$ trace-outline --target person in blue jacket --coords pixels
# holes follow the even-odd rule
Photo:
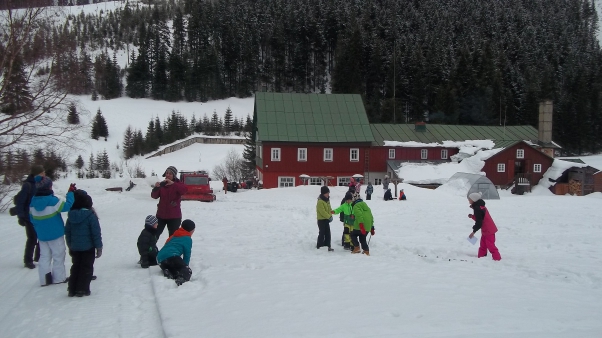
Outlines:
[[[76,296],[81,297],[90,295],[90,283],[93,277],[94,265],[95,259],[101,257],[103,245],[99,220],[93,206],[92,198],[88,195],[86,191],[77,189],[74,193],[74,202],[68,214],[65,229],[65,239],[72,259],[72,263],[68,285],[68,297]]]
[[[32,223],[36,232],[40,245],[39,274],[39,278],[41,286],[46,286],[52,284],[65,283],[67,279],[64,262],[66,253],[65,241],[64,238],[65,228],[61,213],[69,211],[74,201],[75,184],[72,183],[66,195],[66,201],[64,202],[54,195],[52,188],[52,180],[48,177],[36,176],[36,193],[31,201],[29,210],[31,223]]]
[[[164,274],[164,276],[170,279],[175,279],[176,285],[181,285],[185,282],[190,280],[192,273],[189,264],[191,255],[192,241],[191,237],[195,230],[195,223],[191,220],[187,219],[182,222],[181,227],[174,232],[174,234],[167,239],[166,243],[157,255],[157,260]]]

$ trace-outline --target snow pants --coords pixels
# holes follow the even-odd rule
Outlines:
[[[35,261],[39,261],[40,253],[40,248],[38,242],[37,235],[32,223],[27,221],[25,226],[24,226],[26,233],[27,240],[26,241],[24,253],[24,263],[31,263]]]
[[[167,225],[169,237],[170,236],[172,236],[175,231],[180,227],[181,222],[181,218],[173,219],[164,219],[157,217],[158,221],[158,223],[156,235],[157,239],[160,238],[160,237],[164,230]]]
[[[491,252],[493,260],[499,261],[501,258],[499,251],[495,245],[495,233],[490,235],[483,235],[480,240],[480,246],[478,250],[478,258],[487,256],[487,251]]]
[[[350,235],[352,231],[353,226],[352,225],[344,224],[344,229],[342,239],[342,245],[347,249],[348,249],[354,246],[353,245],[351,241],[351,237]]]
[[[371,200],[371,194],[366,194],[366,200]]]
[[[319,236],[318,234],[317,241],[317,248],[319,248],[325,246],[330,248],[331,246],[331,234],[330,223],[328,219],[323,219],[325,220],[318,220]]]
[[[90,283],[92,279],[94,268],[93,266],[95,261],[95,249],[94,248],[84,251],[74,251],[70,250],[69,253],[72,258],[72,265],[70,271],[70,277],[68,283],[69,291],[76,292],[82,292],[86,293],[90,292]]]
[[[63,283],[66,279],[66,273],[65,264],[66,248],[64,239],[64,235],[52,241],[39,241],[40,249],[40,256],[38,269],[40,284],[42,286],[46,285],[46,274],[51,273],[52,277],[52,283]]]
[[[360,230],[353,230],[351,233],[352,246],[356,247],[361,246],[361,249],[365,251],[369,251],[369,248],[366,239],[368,234],[364,235],[363,235]]]
[[[166,259],[160,263],[160,268],[163,270],[168,270],[173,275],[174,279],[181,277],[188,281],[190,280],[192,272],[190,268],[184,263],[183,259],[179,256],[173,256]]]

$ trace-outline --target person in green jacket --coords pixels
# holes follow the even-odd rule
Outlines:
[[[353,250],[353,246],[351,242],[350,234],[354,223],[352,209],[352,205],[351,205],[353,197],[352,193],[347,192],[340,206],[336,209],[332,211],[332,214],[338,214],[342,212],[343,214],[344,229],[343,234],[343,244],[344,250]]]
[[[354,218],[353,229],[351,233],[351,238],[354,248],[350,253],[355,254],[360,253],[360,244],[363,251],[362,253],[369,256],[369,248],[366,239],[368,232],[375,236],[374,222],[371,210],[365,202],[360,197],[351,203],[353,207],[352,211]]]
[[[330,223],[333,219],[331,213],[332,211],[329,199],[329,194],[330,192],[328,186],[321,186],[321,193],[318,198],[316,207],[317,215],[317,220],[319,231],[316,248],[319,249],[324,246],[328,246],[328,251],[335,251],[331,247],[331,238]]]

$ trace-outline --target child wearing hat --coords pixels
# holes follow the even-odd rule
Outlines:
[[[164,274],[164,276],[170,279],[175,279],[176,285],[181,285],[185,282],[190,280],[192,272],[189,265],[191,255],[192,241],[191,237],[195,229],[195,223],[191,220],[187,219],[182,222],[181,227],[175,231],[173,235],[168,238],[165,244],[158,254],[157,259]]]
[[[318,198],[316,207],[317,215],[317,220],[319,231],[316,248],[319,249],[324,246],[328,246],[328,251],[334,251],[331,246],[331,238],[330,223],[332,220],[332,211],[329,199],[329,194],[330,192],[328,186],[321,186],[321,193]]]
[[[66,249],[64,236],[65,232],[64,222],[61,216],[61,212],[68,212],[71,208],[74,202],[74,198],[75,184],[71,184],[66,195],[66,201],[64,202],[54,195],[52,188],[52,182],[50,178],[46,176],[36,176],[36,191],[35,195],[31,200],[29,211],[30,219],[36,232],[40,244],[39,273],[40,286],[45,286],[58,283],[65,283],[67,279],[64,261],[65,261]]]
[[[485,202],[482,198],[482,193],[478,192],[468,194],[468,199],[470,206],[473,210],[474,214],[470,214],[467,216],[475,221],[472,232],[469,236],[471,239],[480,228],[482,235],[480,241],[480,246],[478,250],[478,258],[487,256],[487,251],[491,252],[493,260],[497,261],[501,260],[501,256],[495,244],[495,234],[498,230],[488,210],[485,206]]]
[[[166,227],[167,225],[169,237],[180,227],[182,216],[180,205],[181,201],[181,196],[187,192],[187,187],[177,177],[177,169],[173,166],[169,166],[163,174],[164,180],[160,182],[156,182],[154,188],[152,189],[151,196],[154,199],[159,199],[156,216],[158,220],[157,235],[158,239]]]
[[[156,235],[157,233],[158,219],[152,215],[148,215],[145,220],[144,228],[141,232],[138,238],[137,245],[140,256],[140,263],[142,268],[146,268],[157,265],[157,259],[158,249],[156,244],[158,239]]]
[[[339,214],[340,212],[343,219],[344,226],[343,237],[343,244],[344,250],[351,250],[353,249],[350,236],[351,231],[353,227],[354,221],[353,213],[351,204],[353,199],[353,195],[349,192],[347,192],[340,206],[331,212],[333,214]]]
[[[90,283],[93,278],[94,266],[95,258],[101,258],[103,245],[99,220],[93,206],[92,198],[88,195],[86,191],[78,189],[74,193],[74,202],[68,214],[65,229],[65,238],[72,261],[68,283],[68,297],[76,296],[81,297],[90,295]]]

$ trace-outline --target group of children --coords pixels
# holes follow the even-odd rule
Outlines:
[[[345,250],[350,250],[352,254],[360,253],[360,245],[363,254],[370,256],[368,243],[366,242],[367,234],[375,235],[374,220],[370,207],[361,198],[358,191],[354,191],[355,184],[350,184],[349,189],[342,201],[340,206],[333,210],[330,204],[330,189],[326,186],[322,186],[316,207],[319,232],[316,248],[328,247],[328,251],[333,251],[331,244],[331,238],[330,223],[333,219],[332,215],[341,213],[341,220],[344,225],[342,244]],[[492,258],[497,261],[501,260],[501,256],[495,244],[495,235],[498,230],[486,207],[481,193],[477,192],[467,195],[470,206],[474,213],[467,216],[475,221],[472,232],[468,238],[473,238],[476,232],[481,230],[482,235],[478,252],[478,258],[487,256],[488,251],[492,254]],[[399,200],[406,200],[403,188],[400,193]]]

